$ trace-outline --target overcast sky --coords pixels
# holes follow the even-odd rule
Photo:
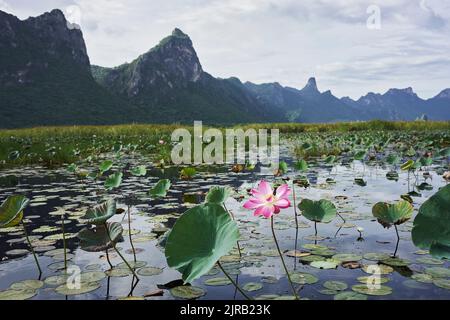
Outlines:
[[[85,37],[91,63],[110,67],[131,61],[155,45],[177,26],[191,37],[205,71],[219,77],[238,76],[241,80],[259,83],[276,81],[286,86],[302,88],[309,77],[316,76],[320,90],[324,91],[329,89],[338,96],[350,96],[356,99],[370,91],[383,93],[390,87],[404,88],[412,86],[421,97],[428,98],[437,94],[443,89],[450,87],[450,0],[274,0],[25,0],[0,0],[0,9],[14,14],[23,19],[57,8],[63,10],[69,19],[80,24]],[[377,19],[377,8],[371,5],[379,6],[381,20]]]

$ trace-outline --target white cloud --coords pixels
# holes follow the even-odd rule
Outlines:
[[[245,81],[264,82],[277,81],[285,85],[303,87],[309,76],[317,76],[320,86],[323,90],[330,89],[339,96],[349,95],[356,98],[369,91],[384,91],[391,87],[402,87],[413,86],[422,97],[431,97],[450,85],[450,74],[446,74],[450,49],[450,1],[446,0],[234,0],[113,0],[44,0],[40,1],[18,0],[0,0],[0,4],[9,5],[9,11],[24,18],[30,15],[36,15],[56,7],[63,9],[71,5],[78,5],[81,11],[80,21],[92,63],[113,66],[132,60],[155,45],[175,28],[179,27],[191,36],[205,70],[214,75],[222,77],[237,76]],[[380,6],[382,18],[381,30],[367,30],[367,7],[373,4]]]

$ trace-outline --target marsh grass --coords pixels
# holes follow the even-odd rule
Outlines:
[[[171,144],[171,135],[174,130],[182,127],[192,131],[192,127],[175,124],[171,125],[133,125],[101,126],[42,127],[13,130],[0,130],[0,169],[4,168],[35,164],[39,164],[51,168],[83,161],[90,157],[94,158],[101,154],[112,150],[116,144],[121,144],[126,152],[137,152],[154,157],[158,161],[163,160],[170,164]],[[314,136],[318,133],[333,135],[363,131],[377,131],[381,132],[394,131],[404,131],[416,134],[435,131],[450,131],[450,122],[427,122],[423,121],[409,122],[398,122],[372,121],[370,122],[336,123],[332,124],[252,124],[237,126],[233,128],[252,129],[279,129],[284,136],[302,133],[307,135],[298,137],[304,139]],[[325,143],[320,143],[306,153],[297,148],[296,153],[299,157],[319,156],[324,154],[331,155],[339,155],[343,150],[338,146]],[[15,159],[9,155],[16,150],[20,156]],[[160,140],[166,141],[164,145],[159,145]],[[204,125],[204,130],[211,128]]]

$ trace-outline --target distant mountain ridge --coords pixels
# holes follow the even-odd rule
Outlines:
[[[156,46],[129,63],[113,68],[91,66],[81,30],[70,28],[61,10],[54,10],[38,17],[21,20],[0,10],[0,128],[10,128],[49,125],[108,124],[131,123],[191,123],[195,120],[201,120],[209,124],[227,124],[257,122],[323,122],[354,121],[375,119],[392,120],[414,120],[424,116],[431,120],[450,120],[450,89],[446,89],[432,99],[424,100],[417,96],[412,89],[392,89],[384,94],[370,93],[355,101],[347,97],[339,99],[329,91],[319,92],[316,79],[312,77],[303,89],[284,87],[278,83],[256,84],[249,82],[243,83],[237,78],[222,79],[216,78],[204,71],[190,38],[178,28]]]

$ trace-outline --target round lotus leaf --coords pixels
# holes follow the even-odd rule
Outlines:
[[[59,262],[56,262],[51,264],[47,267],[49,270],[56,271],[65,269],[65,262],[63,261]],[[68,267],[74,264],[69,262],[67,263]]]
[[[239,238],[239,231],[236,222],[231,219],[230,215],[226,212],[222,206],[214,204],[205,204],[193,208],[184,213],[177,221],[168,237],[165,249],[165,253],[167,260],[169,266],[176,269],[182,273],[184,282],[188,283],[208,273],[211,269],[222,256],[226,255],[232,250]]]
[[[63,240],[65,236],[65,238],[66,240],[71,239],[76,237],[78,235],[75,233],[65,233],[65,235],[62,234],[64,233],[58,233],[60,234],[50,235],[45,237],[44,239],[45,241],[56,240]]]
[[[364,254],[363,258],[370,261],[382,261],[390,259],[391,257],[389,254],[385,253],[367,253],[365,254]]]
[[[267,277],[263,277],[261,280],[263,283],[274,284],[278,282],[278,278],[277,278],[273,276],[265,276]]]
[[[137,269],[145,267],[147,264],[147,262],[143,261],[127,261],[130,267],[134,269]],[[124,269],[128,269],[129,268],[127,264],[124,261],[116,266],[116,268]]]
[[[96,271],[93,271],[89,272],[84,272],[80,274],[81,278],[81,282],[89,283],[94,282],[98,282],[104,279],[106,276],[104,272]]]
[[[56,292],[60,294],[69,296],[72,295],[77,295],[84,294],[95,291],[96,290],[100,288],[100,284],[97,282],[80,282],[78,288],[76,284],[71,284],[71,286],[70,287],[67,283],[61,285],[55,289],[55,293]],[[72,289],[72,285],[74,286]]]
[[[218,277],[216,278],[212,278],[205,281],[205,285],[212,286],[226,286],[232,284],[232,283],[228,278],[224,277]]]
[[[391,273],[395,270],[390,266],[381,264],[381,265],[372,266],[370,265],[364,265],[362,268],[363,271],[370,274],[375,274],[386,275]]]
[[[311,254],[321,256],[331,257],[331,256],[335,255],[335,251],[334,250],[326,249],[324,250],[313,250],[312,249]]]
[[[45,253],[43,254],[46,256],[52,257],[51,256],[64,254],[64,249],[53,249],[55,250],[48,251]],[[66,251],[69,252],[69,250]]]
[[[90,264],[85,267],[86,270],[91,271],[97,271],[102,269],[102,265],[100,264]]]
[[[362,285],[356,285],[352,286],[352,290],[358,293],[375,296],[383,296],[392,294],[392,290],[390,287],[381,285],[379,286],[368,286],[364,284],[360,284]]]
[[[190,286],[180,286],[174,288],[170,290],[170,292],[175,298],[188,299],[196,299],[205,295],[206,291],[203,289],[198,287]]]
[[[450,277],[450,269],[442,267],[431,267],[425,269],[425,273],[430,275],[434,278],[446,278]]]
[[[340,291],[329,289],[321,289],[323,290],[319,290],[319,294],[320,293],[324,295],[335,295]]]
[[[29,252],[29,250],[25,249],[14,249],[12,250],[7,251],[4,253],[8,256],[20,256],[27,255]]]
[[[338,261],[342,263],[347,262],[356,262],[362,260],[363,257],[359,255],[349,253],[345,253],[343,254],[337,254],[333,256],[332,255],[332,259]]]
[[[19,195],[15,196],[10,196],[1,204],[0,209],[0,229],[7,228],[11,228],[19,225],[23,218],[23,211],[28,205],[30,201],[26,197]]]
[[[206,197],[206,202],[209,203],[221,205],[226,202],[226,201],[230,196],[232,191],[229,187],[215,186],[210,189]]]
[[[445,258],[450,259],[450,184],[448,184],[422,204],[414,221],[414,226],[412,230],[412,240],[416,246],[422,249],[429,250],[431,255],[436,258]]]
[[[340,281],[327,281],[322,285],[326,288],[330,290],[341,291],[347,290],[348,286],[346,283]]]
[[[242,286],[243,290],[250,292],[261,290],[263,287],[264,286],[260,283],[252,282],[248,282],[250,283],[246,283],[243,287]]]
[[[431,275],[419,273],[411,276],[412,279],[418,281],[418,282],[427,283],[432,283],[433,281],[433,277]]]
[[[405,259],[395,258],[388,258],[390,259],[383,260],[382,263],[389,266],[396,267],[403,267],[407,266],[411,264],[411,261]]]
[[[99,167],[99,170],[102,174],[108,171],[112,168],[113,164],[113,161],[109,160],[106,160],[102,162]]]
[[[20,290],[8,289],[10,290],[0,291],[0,301],[5,300],[10,300],[14,301],[21,300],[25,300],[29,299],[33,297],[37,294],[37,290]]]
[[[25,280],[23,281],[17,282],[12,284],[10,287],[10,289],[17,290],[36,290],[42,288],[44,284],[44,282],[39,280]]]
[[[390,281],[390,279],[385,277],[371,276],[363,276],[357,278],[357,281],[361,283],[366,284],[374,285],[378,283],[378,284],[382,284],[386,283]]]
[[[137,272],[137,274],[144,276],[152,276],[161,274],[163,271],[163,269],[154,267],[146,267],[139,269]]]
[[[327,200],[313,201],[308,199],[304,199],[297,207],[301,210],[304,217],[311,221],[317,222],[328,223],[332,221],[336,217],[337,211],[335,205],[331,202]]]
[[[131,169],[130,172],[133,176],[142,177],[146,175],[147,174],[147,170],[145,166],[142,165]]]
[[[69,260],[73,259],[75,256],[74,254],[68,253],[65,256],[64,254],[54,255],[52,257],[53,259],[58,261],[66,259]]]
[[[417,259],[417,263],[418,262],[422,264],[433,265],[443,265],[444,263],[444,261],[439,259],[427,257],[425,257]]]
[[[69,277],[69,275],[62,274],[62,275],[51,276],[45,279],[44,282],[46,285],[53,286],[59,286],[66,283]]]
[[[450,290],[450,279],[437,279],[433,281],[433,284],[438,287],[445,289]]]
[[[104,273],[109,277],[126,277],[132,275],[132,272],[127,268],[114,268],[110,270],[108,270]]]
[[[290,274],[291,281],[294,283],[302,285],[309,284],[313,284],[318,282],[319,280],[317,277],[311,274],[307,273],[306,273],[295,272]]]
[[[316,244],[305,244],[302,246],[304,249],[311,250],[327,250],[328,248],[327,246]]]
[[[109,223],[105,225],[100,225],[93,229],[86,228],[82,230],[78,233],[78,237],[80,240],[80,245],[82,250],[89,252],[100,252],[114,247],[116,243],[122,240],[122,235],[123,229],[120,223],[115,222],[113,223]]]
[[[334,296],[334,300],[367,300],[369,296],[355,292],[348,291],[346,292],[341,292]]]
[[[304,239],[310,241],[322,241],[326,239],[327,238],[319,235],[308,235],[310,236],[305,236]]]
[[[338,266],[338,261],[330,259],[322,261],[315,261],[310,264],[312,267],[320,269],[336,269]]]
[[[257,300],[275,300],[280,297],[278,296],[280,295],[272,294],[265,294],[263,295],[258,296],[254,299]]]
[[[170,180],[166,179],[162,179],[164,180],[161,180],[151,189],[149,193],[152,198],[159,198],[166,197],[167,193],[171,186],[171,184]]]
[[[116,202],[113,200],[108,200],[102,204],[88,209],[82,219],[85,220],[87,224],[100,225],[104,225],[106,222],[108,220],[116,214]]]
[[[111,190],[117,188],[121,185],[123,176],[123,173],[121,172],[115,172],[115,173],[109,176],[108,177],[105,182],[105,187],[107,190]]]
[[[326,260],[323,256],[311,255],[309,256],[305,256],[300,258],[300,261],[305,262],[311,262],[322,261]]]
[[[384,226],[385,228],[389,228],[393,225],[399,225],[411,219],[414,209],[410,203],[406,201],[401,201],[395,204],[389,204],[384,202],[380,202],[375,205],[372,209],[372,213],[375,218],[377,218],[378,222]]]

